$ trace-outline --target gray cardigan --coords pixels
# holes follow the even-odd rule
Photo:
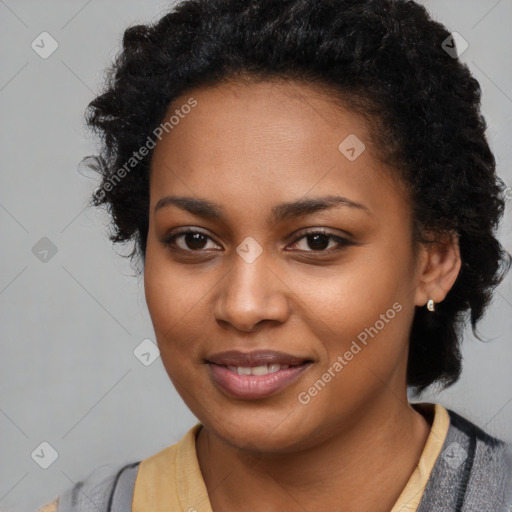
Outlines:
[[[450,426],[441,452],[435,464],[418,508],[417,512],[512,512],[512,446],[505,443],[487,434],[474,424],[448,409],[450,417]],[[119,468],[114,472],[106,467],[99,468],[83,481],[78,483],[60,496],[58,512],[130,512],[139,461]],[[181,511],[151,511],[146,512],[183,512]]]

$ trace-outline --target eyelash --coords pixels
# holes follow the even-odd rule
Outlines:
[[[333,252],[337,252],[348,246],[355,245],[355,243],[346,238],[338,236],[322,230],[317,229],[305,232],[290,245],[295,245],[301,240],[309,236],[316,235],[324,235],[329,239],[334,241],[340,246],[336,249],[315,251],[301,251],[303,252],[317,254],[332,254]],[[201,253],[204,249],[197,250],[177,248],[173,247],[175,240],[179,237],[190,233],[193,234],[200,234],[213,241],[210,236],[203,232],[196,229],[185,229],[163,240],[163,244],[169,247],[173,250],[189,253]]]

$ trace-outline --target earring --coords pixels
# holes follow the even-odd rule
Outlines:
[[[433,299],[429,299],[427,303],[427,309],[432,312],[435,311],[435,304]]]

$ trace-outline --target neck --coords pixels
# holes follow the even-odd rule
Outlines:
[[[289,454],[246,453],[236,449],[203,427],[198,436],[196,445],[199,462],[214,512],[221,512],[229,510],[262,510],[262,495],[266,511],[288,510],[293,511],[313,510],[323,507],[346,512],[369,510],[386,512],[390,510],[404,488],[420,457],[430,430],[427,420],[410,406],[406,399],[399,400],[393,395],[390,399],[374,407],[365,409],[350,426],[336,427],[324,437],[322,442],[306,450]]]

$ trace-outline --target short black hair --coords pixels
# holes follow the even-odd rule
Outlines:
[[[461,371],[460,343],[468,311],[474,333],[494,290],[510,267],[511,259],[494,235],[504,211],[504,184],[495,173],[495,159],[485,138],[486,123],[480,112],[481,88],[465,64],[442,47],[451,34],[443,25],[433,20],[422,5],[406,0],[183,0],[153,24],[130,26],[124,33],[122,49],[108,70],[104,92],[89,104],[85,119],[101,137],[102,143],[97,169],[103,182],[90,201],[93,206],[105,206],[111,214],[111,242],[135,242],[130,257],[144,260],[149,220],[149,172],[152,151],[142,158],[138,153],[162,121],[171,101],[195,87],[214,85],[231,80],[295,80],[323,87],[350,107],[377,121],[373,133],[384,162],[388,163],[412,195],[415,240],[425,243],[424,232],[455,233],[459,239],[462,267],[453,287],[433,313],[417,306],[410,335],[407,384],[419,393],[435,382],[448,387],[458,379]],[[125,166],[137,154],[136,165]]]

